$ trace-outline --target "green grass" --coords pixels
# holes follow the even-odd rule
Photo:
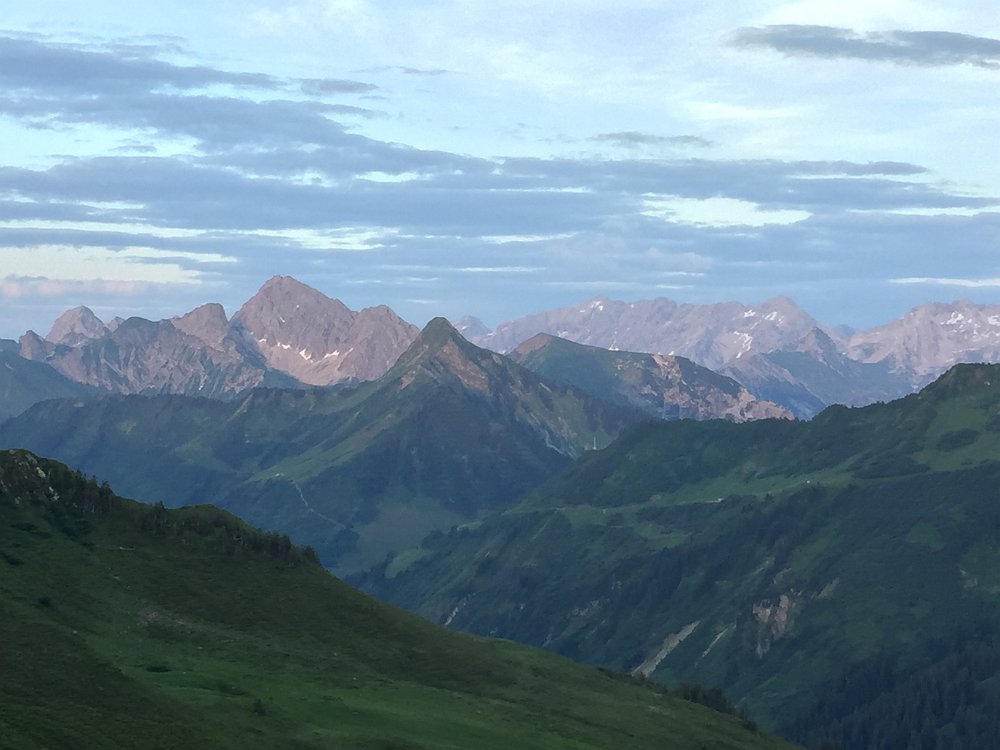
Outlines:
[[[37,464],[25,454],[0,453],[0,630],[0,748],[36,748],[383,748],[522,748],[582,750],[586,748],[775,748],[780,743],[743,728],[738,721],[625,679],[587,669],[562,658],[507,642],[454,634],[368,598],[327,573],[303,553],[209,508],[165,512],[116,499],[50,463]]]
[[[919,395],[862,409],[830,408],[811,422],[645,424],[629,430],[607,450],[589,453],[510,509],[470,527],[426,541],[390,578],[377,568],[361,583],[375,594],[441,621],[454,613],[449,626],[476,633],[496,633],[593,663],[631,670],[659,648],[665,637],[696,621],[700,626],[663,661],[652,677],[668,684],[681,679],[720,686],[766,726],[787,727],[846,686],[839,676],[854,665],[881,656],[895,660],[902,675],[932,663],[945,643],[961,642],[963,627],[981,626],[994,633],[1000,618],[1000,494],[1000,366],[966,366],[956,368]],[[786,620],[776,629],[771,614],[783,596],[792,603]]]

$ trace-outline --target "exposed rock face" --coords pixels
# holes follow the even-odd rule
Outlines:
[[[916,307],[901,318],[879,327],[856,333],[848,342],[847,355],[862,362],[891,362],[893,370],[909,377],[914,387],[920,387],[954,364],[962,362],[1000,362],[1000,305],[977,305],[963,299],[949,304],[931,303]]]
[[[799,340],[819,324],[787,298],[777,297],[753,308],[734,302],[710,305],[679,304],[665,298],[626,303],[599,297],[577,306],[558,309],[504,323],[491,333],[474,339],[475,343],[506,353],[538,333],[545,333],[600,348],[685,356],[708,368],[717,369],[752,353],[772,351]]]
[[[770,649],[773,643],[785,636],[792,625],[794,614],[800,603],[794,592],[782,593],[776,602],[767,600],[755,603],[752,608],[752,614],[758,625],[757,642],[755,651],[758,658],[763,658]]]
[[[373,380],[384,374],[419,333],[417,328],[401,320],[390,308],[379,306],[356,312],[289,277],[276,277],[267,282],[230,322],[220,304],[205,304],[182,316],[157,322],[137,318],[115,319],[105,326],[87,307],[75,308],[59,317],[46,339],[31,331],[20,338],[19,351],[23,358],[47,363],[73,381],[118,393],[175,393],[226,398],[260,385],[295,387],[307,384],[328,385],[351,380]]]
[[[911,389],[910,379],[893,372],[887,362],[859,362],[848,357],[828,334],[819,329],[813,329],[799,342],[777,351],[755,355],[737,360],[722,371],[745,385],[757,396],[774,400],[789,407],[798,417],[811,417],[828,404],[837,403],[853,406],[861,406],[877,401],[887,401],[906,395]]]
[[[233,324],[245,330],[256,343],[269,366],[286,373],[305,383],[316,385],[329,385],[350,380],[372,380],[384,375],[417,336],[420,330],[401,319],[388,307],[380,306],[353,312],[343,304],[289,277],[275,277],[270,280],[241,309],[233,318]]]
[[[271,382],[278,383],[258,353],[247,349],[238,337],[227,333],[211,344],[201,337],[216,338],[219,332],[208,325],[199,325],[213,319],[213,311],[201,308],[183,319],[179,327],[172,321],[153,322],[139,318],[127,319],[112,332],[74,346],[58,344],[42,339],[30,331],[21,338],[21,356],[47,363],[71,380],[105,390],[120,393],[173,393],[211,397],[228,397],[244,390]],[[186,332],[184,327],[201,332],[197,335]]]
[[[695,364],[683,357],[608,350],[576,343],[546,334],[538,334],[515,349],[509,356],[524,366],[551,380],[575,386],[599,398],[636,407],[655,417],[663,419],[727,419],[738,422],[766,418],[792,418],[791,412],[773,403],[759,400],[736,381]]]
[[[178,330],[203,341],[210,346],[220,347],[231,330],[222,305],[211,303],[199,307],[185,315],[173,318],[171,322]],[[117,330],[121,323],[115,326]]]
[[[801,417],[811,417],[828,404],[839,403],[855,406],[896,398],[918,389],[958,362],[1000,362],[1000,305],[977,305],[967,301],[925,304],[887,325],[857,332],[820,325],[788,299],[778,297],[751,308],[735,302],[712,305],[680,304],[664,299],[624,303],[599,297],[576,306],[552,310],[502,324],[486,335],[469,326],[469,337],[475,342],[501,352],[509,351],[540,332],[603,348],[685,356],[701,365],[729,375],[747,387],[758,398],[777,402]]]
[[[64,312],[55,322],[46,338],[49,342],[69,346],[78,346],[102,336],[107,332],[107,327],[90,309],[84,306],[80,306]]]

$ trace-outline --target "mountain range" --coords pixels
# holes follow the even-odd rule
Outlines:
[[[365,596],[323,571],[309,550],[294,547],[285,536],[259,533],[228,514],[206,506],[176,511],[134,503],[56,463],[22,451],[0,452],[0,571],[0,746],[22,750],[53,748],[117,748],[251,750],[276,747],[318,750],[330,748],[441,750],[470,747],[488,750],[598,750],[612,747],[749,750],[777,750],[788,745],[757,732],[748,720],[726,715],[633,680],[581,667],[556,656],[510,643],[456,635]]]
[[[472,316],[457,321],[456,329],[472,342],[506,355],[540,333],[607,350],[683,358],[736,380],[758,399],[775,403],[800,418],[810,418],[829,404],[860,405],[897,398],[918,389],[957,362],[1000,361],[1000,306],[976,305],[966,301],[921,305],[894,322],[860,332],[820,324],[789,299],[779,297],[751,307],[737,302],[696,305],[657,299],[626,303],[598,297],[583,303],[502,323],[492,331]],[[16,346],[22,358],[47,364],[68,379],[106,392],[197,395],[231,400],[252,387],[323,387],[351,385],[380,378],[417,337],[418,329],[383,305],[356,311],[291,278],[278,276],[270,280],[228,320],[222,307],[214,302],[168,320],[114,319],[105,324],[86,307],[73,308],[56,320],[46,337],[29,330]],[[25,406],[13,397],[9,404],[0,403],[0,413],[14,414]],[[701,409],[704,416],[732,416]],[[45,389],[39,387],[36,400],[46,397]],[[52,397],[66,394],[56,389]]]
[[[660,419],[727,419],[738,422],[754,419],[792,418],[790,411],[773,403],[757,399],[736,381],[700,366],[683,357],[610,350],[576,343],[543,333],[524,342],[509,354],[513,360],[550,380],[571,385],[609,402],[632,406]]]
[[[126,493],[150,503],[164,498],[179,504],[212,502],[259,526],[292,534],[297,541],[315,546],[325,564],[344,574],[383,560],[386,554],[417,544],[427,533],[474,520],[489,510],[509,504],[589,448],[605,446],[626,426],[646,418],[637,408],[604,402],[578,389],[544,379],[507,358],[468,343],[443,319],[434,319],[383,377],[351,389],[321,390],[256,389],[230,402],[179,396],[121,396],[87,400],[54,400],[41,403],[0,426],[0,445],[28,448],[113,482]]]
[[[754,306],[733,302],[714,304],[679,304],[665,298],[626,303],[598,296],[586,302],[501,323],[492,331],[475,318],[463,318],[460,327],[473,342],[506,353],[540,332],[605,349],[684,356],[701,365],[727,374],[746,386],[755,396],[781,404],[806,419],[832,403],[858,405],[897,398],[923,386],[958,362],[1000,362],[1000,306],[958,301],[950,304],[930,303],[915,308],[898,320],[868,330],[849,332],[819,323],[788,298],[778,297]]]
[[[85,657],[94,670],[125,663],[124,676],[166,680],[170,692],[204,690],[161,658],[178,634],[157,619],[154,636],[140,633],[124,655],[84,613],[122,588],[101,577],[111,557],[176,555],[162,534],[211,557],[191,564],[209,578],[220,564],[213,554],[261,562],[254,571],[330,568],[379,597],[456,629],[517,640],[656,683],[717,686],[765,725],[811,747],[978,749],[1000,733],[1000,668],[997,487],[1000,472],[1000,366],[955,364],[965,359],[1000,359],[1000,308],[968,304],[926,305],[881,328],[855,332],[824,326],[781,297],[755,307],[596,300],[497,327],[434,318],[420,332],[383,306],[356,312],[293,279],[276,276],[231,318],[214,302],[169,320],[100,320],[85,307],[67,312],[48,333],[0,343],[1,445],[50,455],[151,505],[144,509],[110,500],[111,490],[23,453],[10,454],[16,472],[0,476],[0,495],[30,484],[30,515],[0,528],[0,565],[31,576],[3,590],[8,639],[33,653],[29,633],[39,629],[61,643],[73,619],[99,648]],[[178,576],[175,607],[198,606],[177,619],[188,624],[209,604],[168,565],[153,580]],[[86,569],[77,554],[101,555],[96,583],[65,576],[59,562]],[[304,718],[270,693],[256,699],[288,729]],[[163,508],[209,502],[269,531],[261,534],[214,510],[196,506],[177,516]],[[139,592],[137,603],[155,597],[129,564],[113,573]],[[723,694],[690,685],[680,691],[731,710]],[[249,697],[236,672],[213,663],[222,683]],[[269,633],[224,635],[251,653]],[[220,701],[237,725],[236,703],[198,692],[193,702]],[[32,665],[7,654],[4,670],[29,675]],[[59,498],[75,494],[88,499],[63,509]],[[47,674],[74,659],[60,651]],[[129,616],[106,625],[130,634]],[[396,746],[368,736],[357,746]],[[191,650],[169,658],[191,664]]]
[[[809,422],[770,420],[740,424],[685,421],[636,425],[605,450],[591,452],[513,506],[478,523],[428,537],[417,550],[402,552],[360,581],[367,591],[457,629],[513,639],[669,683],[683,678],[721,686],[768,725],[811,746],[828,739],[845,748],[907,747],[913,732],[931,747],[976,747],[997,731],[1000,669],[997,488],[1000,476],[1000,366],[959,365],[916,395],[860,409],[831,407]]]
[[[104,323],[85,306],[71,309],[58,318],[45,338],[30,330],[18,342],[21,357],[46,364],[71,380],[113,393],[180,394],[230,399],[256,386],[288,387],[327,386],[375,379],[383,375],[416,337],[419,330],[382,306],[356,311],[289,277],[273,277],[229,320],[220,304],[210,303],[170,320],[151,321],[136,317]]]

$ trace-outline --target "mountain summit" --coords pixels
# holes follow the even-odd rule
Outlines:
[[[63,313],[54,323],[46,339],[54,343],[73,347],[101,337],[107,332],[107,327],[88,307],[79,306]]]
[[[257,344],[269,366],[286,373],[305,383],[313,385],[329,385],[348,380],[367,381],[382,376],[416,337],[418,329],[400,318],[387,306],[377,306],[354,312],[342,303],[290,277],[276,276],[268,281],[233,317],[233,324],[245,330]]]

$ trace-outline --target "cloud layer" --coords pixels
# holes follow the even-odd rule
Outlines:
[[[944,31],[913,31],[859,32],[851,29],[806,25],[775,25],[755,28],[743,28],[732,35],[731,45],[740,48],[766,48],[792,56],[851,59],[909,65],[932,66],[970,65],[990,69],[1000,69],[1000,39],[989,38]]]
[[[892,294],[938,279],[992,279],[997,273],[995,237],[1000,236],[999,199],[988,190],[962,190],[923,164],[889,158],[801,158],[737,153],[732,134],[666,126],[657,129],[602,122],[562,140],[561,150],[541,155],[538,145],[506,155],[412,145],[386,135],[399,119],[396,91],[379,75],[436,83],[466,76],[437,66],[379,65],[341,76],[298,76],[186,62],[175,39],[136,44],[61,41],[40,36],[0,35],[0,123],[35,149],[0,166],[0,251],[5,258],[4,312],[19,322],[24,300],[58,298],[83,303],[91,293],[134,299],[137,289],[158,305],[184,304],[198,293],[235,305],[274,272],[294,274],[356,305],[387,301],[414,315],[474,313],[495,321],[604,290],[635,298],[663,293],[694,299],[772,296],[778,292],[829,300],[846,284],[867,295],[878,285]],[[940,32],[860,33],[834,27],[786,26],[747,27],[714,42],[734,55],[762,47],[797,56],[842,57],[925,66],[967,64],[984,69],[995,68],[1000,41]],[[715,110],[749,111],[749,105],[718,103]],[[941,271],[941,248],[948,247],[948,272]]]

